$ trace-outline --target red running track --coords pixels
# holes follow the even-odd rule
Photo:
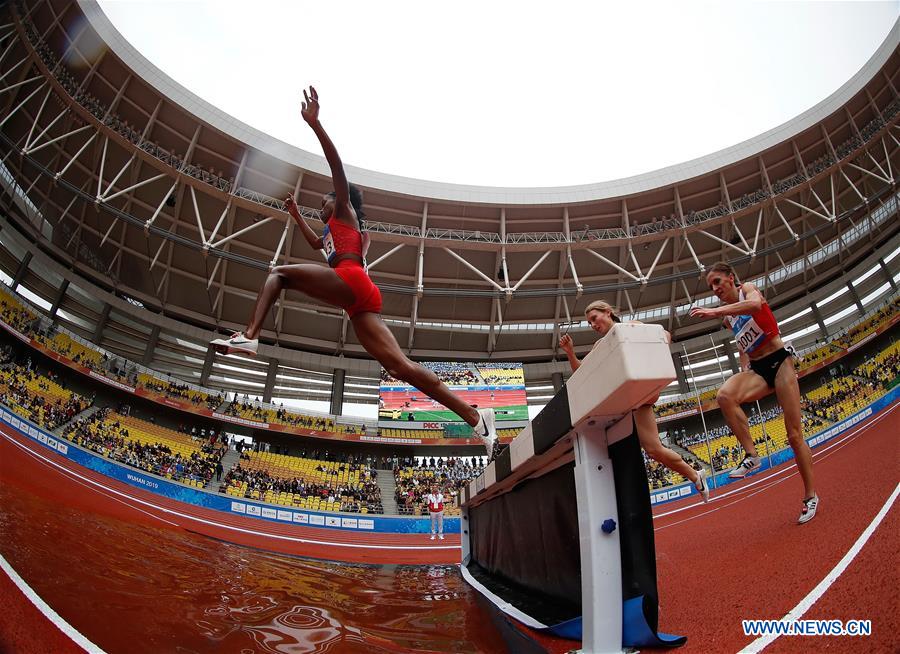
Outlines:
[[[263,521],[183,503],[123,483],[74,463],[0,424],[0,478],[3,482],[65,505],[124,520],[175,529],[182,529],[221,540],[266,550],[312,558],[361,563],[425,565],[424,564],[459,564],[460,534],[446,534],[446,540],[431,542],[426,535],[353,532]]]
[[[656,541],[660,598],[660,625],[663,631],[688,635],[688,643],[680,652],[737,652],[756,639],[742,634],[741,619],[781,618],[808,596],[848,552],[897,487],[900,416],[896,405],[814,451],[814,466],[821,503],[819,516],[804,526],[797,525],[802,487],[792,462],[714,491],[712,501],[706,506],[694,499],[663,505],[656,510]],[[766,647],[765,652],[900,652],[900,559],[897,534],[900,520],[896,503],[846,570],[803,615],[803,619],[871,619],[871,637],[781,637]],[[160,525],[160,519],[176,522],[169,529],[185,528],[173,514],[102,495],[64,473],[58,474],[0,436],[3,483],[21,484],[26,490],[122,519]],[[550,645],[555,652],[573,648],[572,643]],[[131,494],[151,495],[126,487]],[[328,558],[339,558],[332,549]]]
[[[793,462],[714,491],[708,506],[693,500],[663,505],[655,513],[661,630],[688,636],[688,643],[680,652],[737,652],[756,639],[743,635],[741,619],[780,619],[801,602],[836,566],[875,517],[898,485],[898,435],[900,431],[900,412],[897,404],[814,451],[814,472],[821,503],[817,516],[806,525],[797,525],[803,488]],[[846,570],[802,619],[872,619],[871,637],[829,637],[781,636],[765,652],[900,652],[900,556],[898,552],[898,508],[897,503]]]

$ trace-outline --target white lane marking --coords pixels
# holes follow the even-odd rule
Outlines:
[[[59,469],[67,474],[75,476],[97,487],[143,505],[168,514],[225,529],[263,537],[308,544],[364,549],[395,550],[459,550],[461,546],[446,545],[442,546],[408,546],[347,543],[332,541],[325,541],[281,535],[233,526],[184,513],[143,500],[105,486],[57,463],[47,458],[41,453],[31,450],[6,433],[0,431],[4,438],[17,447],[41,459],[50,465]]]
[[[799,620],[843,573],[858,554],[883,520],[891,508],[900,493],[900,484],[898,484],[886,501],[879,512],[850,549],[838,563],[823,579],[815,588],[781,619],[782,622]],[[778,638],[780,634],[767,634],[758,638],[742,650],[739,654],[755,654],[761,651]]]
[[[137,507],[112,495],[101,488],[99,489],[93,488],[76,477],[77,476],[74,472],[70,480],[76,483],[126,506],[131,509],[141,512],[157,520],[176,527],[181,527],[178,523],[173,522]],[[40,456],[35,452],[26,448],[25,453],[33,458],[37,458]],[[40,461],[38,463],[44,463]]]
[[[852,427],[850,431],[827,445],[813,450],[813,459],[820,457],[833,448],[841,444],[884,419],[891,413],[900,406],[900,404],[895,404],[883,410],[863,424]],[[754,480],[737,488],[714,496],[710,499],[710,503],[719,501],[731,495],[742,493],[759,484],[767,482],[781,475],[796,469],[796,462],[773,471],[769,469],[770,474],[761,473],[766,476],[755,475]],[[704,506],[703,502],[699,500],[673,510],[653,515],[654,520],[691,509]],[[697,515],[704,515],[724,507],[720,507]]]
[[[105,654],[103,650],[85,637],[51,608],[25,581],[0,553],[0,567],[23,594],[40,612],[62,632],[82,649],[92,654]]]
[[[766,491],[781,483],[799,475],[799,471],[796,470],[796,464],[785,468],[780,472],[793,471],[786,476],[751,492],[728,503],[706,511],[701,512],[667,524],[654,528],[655,532],[678,525],[734,505]],[[824,460],[837,453],[844,447],[851,444],[855,439],[862,435],[862,428],[842,439],[817,453],[822,456],[820,460]],[[779,475],[775,474],[759,481],[767,481]],[[751,485],[747,485],[738,490],[749,489]],[[865,427],[870,426],[875,423],[868,423]],[[833,451],[825,451],[834,448]]]

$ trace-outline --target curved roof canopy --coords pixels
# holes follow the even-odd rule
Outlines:
[[[418,357],[491,356],[515,359],[547,359],[554,353],[560,323],[578,318],[588,295],[604,297],[632,315],[662,321],[679,339],[716,327],[685,319],[684,307],[705,295],[700,270],[718,259],[734,261],[742,278],[755,279],[792,266],[791,282],[769,284],[776,307],[833,278],[865,252],[838,240],[893,191],[897,167],[900,64],[897,49],[899,30],[897,23],[871,59],[832,96],[782,126],[717,153],[651,173],[612,182],[565,188],[504,189],[440,184],[353,169],[348,174],[365,189],[372,241],[370,273],[385,295],[385,316],[403,346]],[[206,328],[242,328],[269,265],[323,261],[305,242],[282,211],[281,198],[292,191],[303,206],[316,207],[331,183],[321,158],[255,131],[190,93],[153,67],[114,29],[96,3],[48,0],[34,4],[10,3],[13,19],[0,45],[10,48],[2,70],[8,85],[0,142],[11,174],[27,191],[36,209],[26,216],[54,254],[97,281],[156,310]],[[363,355],[341,311],[287,292],[266,324],[263,340],[313,351]],[[864,236],[875,246],[896,236],[898,220],[874,223]],[[315,210],[304,213],[316,225]]]

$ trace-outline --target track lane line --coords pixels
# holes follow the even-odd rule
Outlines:
[[[781,619],[782,622],[799,620],[843,573],[858,554],[881,523],[892,507],[900,492],[900,484],[898,484],[882,506],[879,512],[840,561],[822,580],[818,585]],[[758,638],[740,651],[739,654],[756,654],[760,652],[777,639],[781,634],[767,634]]]
[[[27,583],[0,553],[0,568],[16,586],[20,591],[51,623],[76,644],[90,654],[105,654],[104,650],[88,639],[52,609]]]
[[[795,459],[791,459],[792,463],[776,470],[768,470],[769,474],[762,476],[738,488],[717,495],[710,499],[710,503],[720,501],[729,496],[748,492],[755,486],[768,482],[772,483],[747,495],[751,497],[761,491],[772,487],[798,474]],[[833,454],[832,449],[846,444],[850,440],[860,436],[863,432],[889,416],[900,404],[895,404],[878,413],[863,424],[855,426],[847,433],[843,435],[837,440],[813,451],[813,460],[820,457],[824,459]],[[708,505],[699,500],[698,501],[661,513],[653,515],[653,520]],[[703,511],[686,519],[667,525],[655,528],[654,531],[661,529],[709,514],[736,503],[745,497],[730,503],[707,511]],[[785,473],[792,473],[782,479],[775,481],[771,481]]]
[[[42,454],[31,450],[6,433],[0,432],[9,443],[60,470],[65,474],[75,476],[99,488],[170,515],[179,517],[215,527],[261,537],[313,545],[332,546],[360,549],[383,550],[422,550],[426,551],[443,550],[460,550],[460,545],[426,546],[365,544],[334,541],[327,541],[283,535],[240,527],[195,516],[149,502],[105,486],[49,459]]]

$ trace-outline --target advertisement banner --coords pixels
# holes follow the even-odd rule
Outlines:
[[[357,514],[338,513],[320,514],[308,511],[293,511],[286,507],[279,507],[250,500],[239,499],[185,485],[124,464],[111,460],[51,435],[5,409],[0,411],[3,423],[13,428],[36,445],[45,447],[84,467],[121,482],[178,501],[229,514],[237,514],[274,522],[321,526],[322,528],[346,530],[364,530],[385,533],[411,533],[425,534],[431,532],[428,518],[400,516],[389,517],[368,515],[366,519],[359,519]],[[458,533],[461,520],[457,517],[444,519],[445,533]]]

